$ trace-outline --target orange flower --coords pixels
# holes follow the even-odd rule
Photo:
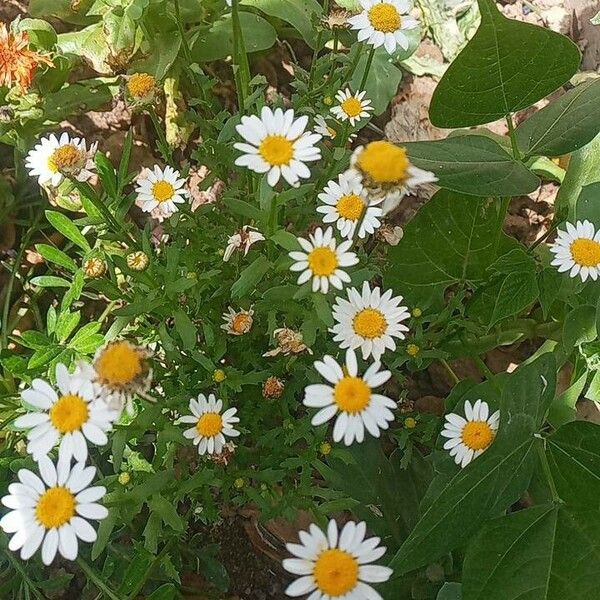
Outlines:
[[[30,38],[26,32],[14,32],[9,30],[5,23],[0,23],[0,87],[5,86],[11,87],[15,85],[24,91],[29,88],[38,66],[42,64],[53,66],[53,62],[47,57],[28,48]]]

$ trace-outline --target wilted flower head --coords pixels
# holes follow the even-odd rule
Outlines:
[[[227,312],[223,314],[223,318],[226,322],[220,327],[231,335],[241,336],[249,332],[253,323],[253,316],[254,312],[251,307],[248,311],[243,309],[236,311],[230,306]]]
[[[297,332],[289,328],[280,328],[273,331],[273,334],[277,341],[277,347],[274,349],[263,354],[264,357],[270,357],[279,355],[281,353],[285,355],[294,354],[298,354],[307,351],[310,355],[312,352],[303,341],[303,336],[301,332]]]
[[[263,235],[255,228],[247,225],[245,225],[235,234],[229,237],[227,246],[223,258],[225,262],[229,261],[234,251],[239,250],[244,252],[244,256],[246,256],[252,244],[265,239]]]
[[[45,55],[29,49],[29,37],[27,32],[17,32],[9,29],[5,23],[0,23],[0,87],[18,87],[21,91],[25,91],[29,88],[39,65],[53,66],[52,60]]]
[[[270,376],[264,381],[262,388],[262,394],[265,399],[276,399],[281,397],[285,388],[284,384],[281,380],[274,376]]]
[[[136,73],[126,78],[125,86],[129,100],[134,104],[142,105],[143,104],[150,104],[154,102],[158,90],[156,79],[151,75],[147,73]]]

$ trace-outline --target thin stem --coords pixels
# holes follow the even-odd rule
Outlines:
[[[554,502],[562,502],[557,490],[549,465],[545,451],[545,439],[540,439],[537,445],[537,451],[541,466],[544,473]]]
[[[153,110],[149,110],[148,113],[150,117],[158,139],[158,147],[163,159],[170,164],[172,161],[172,153],[166,138],[166,134],[163,130],[158,118]]]
[[[372,46],[367,59],[365,68],[359,89],[355,91],[364,91],[365,86],[369,75],[370,70],[374,56],[376,48]]]
[[[174,0],[175,14],[180,37],[184,55],[187,63],[187,67],[186,71],[191,71],[193,80],[198,90],[204,100],[204,91],[201,84],[198,80],[196,71],[189,67],[196,62],[193,59],[189,45],[186,37],[182,19],[181,18],[180,4],[179,0]]]
[[[454,371],[449,364],[445,359],[440,359],[440,362],[442,365],[446,370],[455,384],[461,383],[460,382],[460,380]]]
[[[314,79],[316,71],[316,67],[319,53],[322,48],[323,44],[323,33],[324,31],[322,26],[320,26],[318,32],[316,40],[315,47],[311,63],[311,67],[309,75],[308,88],[309,93],[311,92]],[[323,9],[323,15],[327,15],[329,11],[329,0],[324,0]]]
[[[506,119],[513,155],[515,159],[520,160],[521,158],[515,133],[515,130],[511,114],[506,115]]]
[[[123,600],[117,596],[104,582],[101,577],[97,575],[93,569],[80,557],[76,561],[77,564],[81,569],[97,588],[99,590],[106,596],[112,600]]]
[[[232,18],[234,57],[234,76],[236,83],[236,88],[238,99],[239,110],[244,112],[247,95],[249,91],[250,75],[250,71],[243,33],[239,18],[238,4],[239,0],[233,0],[232,5]]]

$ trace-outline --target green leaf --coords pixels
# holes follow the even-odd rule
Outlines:
[[[230,14],[214,23],[210,30],[199,33],[191,49],[192,57],[199,62],[205,62],[218,60],[233,54],[233,32]],[[247,12],[240,12],[239,15],[241,27],[243,32],[245,45],[248,52],[255,52],[268,49],[273,46],[276,40],[276,32],[270,23],[258,15]]]
[[[147,595],[147,600],[174,600],[178,596],[176,587],[171,583],[165,583],[158,588],[148,596]]]
[[[397,93],[399,85],[402,79],[402,72],[394,63],[393,58],[389,56],[387,52],[382,49],[378,49],[375,53],[364,88],[367,93],[367,97],[371,100],[375,115],[380,115],[387,109],[391,100]],[[351,81],[351,87],[358,90],[362,81],[364,72],[367,65],[368,52],[362,52],[358,63]]]
[[[247,267],[242,272],[236,282],[235,281],[231,287],[231,295],[232,299],[238,299],[243,297],[249,293],[260,281],[265,274],[273,267],[264,255],[260,255]]]
[[[449,285],[468,281],[476,283],[484,279],[489,265],[512,243],[500,230],[499,204],[492,200],[459,195],[442,189],[427,203],[407,225],[400,243],[389,251],[389,263],[384,274],[386,286],[402,292],[407,298],[409,304],[425,306],[432,301],[440,300],[443,292]]]
[[[62,287],[69,288],[71,284],[66,280],[60,277],[52,276],[39,276],[31,278],[30,282],[31,285],[42,287]]]
[[[540,180],[520,162],[511,157],[506,151],[491,138],[479,135],[460,135],[437,141],[411,142],[404,144],[411,161],[418,167],[432,172],[437,176],[439,186],[457,192],[479,196],[510,196],[526,194],[538,188]]]
[[[65,253],[56,247],[45,244],[36,244],[35,247],[38,253],[48,261],[63,267],[74,273],[78,268],[74,261]]]
[[[197,339],[197,328],[188,316],[181,308],[174,312],[175,328],[181,339],[182,340],[184,349],[189,350],[193,349],[195,347]]]
[[[91,555],[92,560],[96,560],[102,553],[106,547],[110,538],[110,536],[115,527],[117,519],[117,511],[115,508],[111,508],[107,517],[101,521],[98,527],[98,533],[97,538],[92,548]]]
[[[94,343],[99,339],[99,346],[103,340],[103,336],[97,333],[101,329],[101,324],[97,322],[91,322],[86,324],[78,330],[71,340],[69,346],[79,352],[88,353],[96,349],[94,347],[90,348],[92,340]]]
[[[571,352],[576,346],[596,339],[596,307],[589,305],[583,305],[577,307],[569,312],[565,318],[563,326],[563,347],[567,352]]]
[[[55,329],[55,335],[60,342],[64,342],[71,334],[77,326],[81,318],[81,315],[80,311],[72,312],[65,311],[60,313]]]
[[[430,104],[430,119],[435,126],[446,128],[467,127],[491,122],[531,105],[552,92],[568,81],[577,70],[580,60],[580,53],[575,44],[564,36],[544,28],[507,18],[501,14],[492,0],[478,0],[481,16],[481,24],[473,38],[449,67],[436,88]]]
[[[177,509],[173,504],[160,495],[154,495],[148,503],[151,510],[159,514],[164,523],[176,531],[183,531],[185,527],[185,520],[178,514]]]
[[[547,439],[547,454],[551,472],[559,497],[569,505],[584,508],[600,508],[600,427],[594,423],[582,421],[575,421],[565,425]]]
[[[297,251],[302,250],[300,246],[295,235],[285,230],[277,230],[269,239],[279,246],[286,250],[291,251]]]
[[[517,127],[516,136],[519,147],[525,156],[541,155],[546,156],[558,156],[570,153],[582,147],[592,140],[600,130],[600,80],[592,80],[579,85],[533,115]]]
[[[600,515],[597,510],[577,510],[567,506],[541,505],[495,519],[489,523],[471,543],[466,553],[463,570],[463,599],[468,600],[578,600],[584,598],[597,598],[600,594],[600,581],[597,576],[597,570],[600,563]]]
[[[596,182],[583,186],[576,201],[574,214],[572,220],[588,220],[597,225],[600,223],[600,182]]]
[[[442,587],[439,592],[437,596],[436,600],[462,600],[462,587],[460,583],[450,582],[446,582]]]
[[[75,4],[70,0],[29,0],[28,12],[34,17],[47,18],[53,16],[67,22],[79,24],[89,22],[90,17],[86,17],[87,12],[95,0],[83,0]]]
[[[68,239],[87,252],[91,251],[91,248],[85,237],[83,236],[73,221],[63,214],[58,212],[47,210],[45,213],[47,219],[54,228]]]
[[[107,104],[112,100],[113,96],[112,89],[116,90],[116,85],[112,88],[103,79],[88,79],[81,83],[66,85],[56,92],[44,96],[44,115],[46,119],[57,123],[71,116],[91,110]]]
[[[539,294],[535,269],[524,271],[515,271],[508,274],[501,284],[500,289],[495,299],[490,325],[492,325],[505,318],[518,314],[535,302]]]
[[[290,24],[302,35],[306,42],[314,48],[316,41],[316,29],[313,24],[313,20],[317,20],[322,11],[320,4],[315,0],[302,0],[302,3],[295,0],[241,0],[240,4],[252,7],[257,8],[266,14],[280,19]]]
[[[37,49],[53,50],[53,48],[57,41],[57,35],[55,30],[50,23],[44,20],[26,18],[18,21],[18,30],[27,33],[31,45]]]
[[[576,414],[576,405],[582,393],[587,381],[587,372],[584,372],[573,384],[562,393],[556,397],[551,406],[548,416],[548,421],[554,428],[558,428],[567,423],[575,420]]]

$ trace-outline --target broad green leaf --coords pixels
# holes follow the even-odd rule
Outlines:
[[[548,156],[558,156],[572,152],[580,148],[592,140],[600,131],[600,80],[593,80],[581,84],[536,113],[517,127],[516,132],[518,145],[525,156],[543,155]]]
[[[595,306],[587,305],[582,305],[570,311],[565,318],[563,326],[563,347],[567,352],[571,352],[573,348],[583,343],[593,341],[597,337],[596,328],[596,310]]]
[[[600,581],[597,576],[600,559],[600,513],[596,510],[574,509],[570,507],[550,504],[538,506],[492,520],[470,543],[463,566],[463,600],[577,600],[600,597]]]
[[[460,583],[452,582],[446,582],[442,587],[439,592],[437,596],[436,600],[462,600],[462,587]]]
[[[402,72],[394,63],[392,58],[382,48],[375,52],[371,67],[364,88],[367,93],[367,97],[371,100],[375,115],[381,114],[387,109],[392,98],[397,94],[398,88],[402,78]],[[363,52],[354,73],[351,82],[352,89],[358,89],[362,81],[364,72],[367,64],[368,52]]]
[[[600,427],[596,424],[584,421],[575,421],[565,425],[547,439],[547,455],[552,475],[559,497],[569,505],[584,508],[600,509]]]
[[[389,263],[384,273],[386,285],[406,296],[409,304],[425,306],[433,301],[439,301],[444,290],[450,285],[467,281],[477,283],[486,278],[486,270],[499,254],[503,254],[513,242],[500,231],[500,221],[499,204],[492,200],[460,195],[449,191],[441,190],[427,203],[407,225],[400,243],[389,250]]]
[[[182,309],[177,309],[174,314],[175,328],[181,339],[182,340],[184,349],[189,350],[193,349],[196,345],[197,339],[197,328],[188,316]]]
[[[533,303],[538,297],[539,293],[535,270],[530,270],[526,271],[516,271],[508,274],[502,282],[493,306],[493,311],[490,326],[505,318],[518,314]]]
[[[177,588],[171,583],[165,583],[158,588],[148,596],[147,595],[147,600],[175,600],[178,596]]]
[[[411,142],[404,144],[411,161],[418,167],[432,172],[437,176],[439,186],[457,192],[479,196],[510,196],[526,194],[538,188],[540,180],[520,162],[513,158],[491,138],[478,135],[460,135],[437,141]]]
[[[583,186],[576,201],[575,207],[575,211],[573,220],[588,220],[597,226],[600,224],[600,181]]]
[[[231,287],[231,295],[232,299],[238,299],[243,297],[250,292],[260,281],[265,274],[272,268],[272,264],[267,259],[264,255],[259,255],[249,266],[244,269],[237,280],[233,284]]]
[[[81,311],[71,312],[66,311],[60,313],[55,329],[55,335],[60,342],[64,342],[71,334],[77,326],[81,318]]]
[[[60,277],[54,276],[38,276],[32,278],[29,283],[32,285],[42,287],[62,287],[69,288],[71,284],[66,280]]]
[[[481,24],[475,35],[446,71],[433,94],[430,106],[430,117],[433,124],[439,127],[449,128],[466,127],[488,123],[504,117],[508,114],[530,106],[568,81],[577,70],[580,60],[580,53],[575,44],[566,37],[547,29],[519,21],[508,19],[501,14],[492,0],[478,0],[481,16]]]
[[[38,253],[49,262],[59,265],[74,273],[78,268],[74,261],[64,252],[56,247],[45,244],[36,244],[35,247]]]
[[[83,0],[74,3],[72,0],[29,0],[29,14],[34,17],[39,17],[44,19],[53,16],[69,23],[80,24],[90,22],[91,18],[86,16],[89,8],[91,7],[95,0]]]
[[[31,45],[37,49],[53,50],[53,48],[57,41],[57,35],[55,30],[50,23],[44,20],[25,18],[18,22],[18,30],[27,33]]]
[[[584,388],[587,381],[587,372],[584,372],[572,385],[554,399],[550,408],[548,416],[548,421],[554,428],[558,428],[567,423],[575,420],[576,414],[576,404],[582,394]]]
[[[47,219],[53,226],[56,230],[78,246],[87,252],[91,251],[91,247],[72,220],[65,215],[54,211],[47,210],[45,213]]]
[[[270,16],[278,18],[288,23],[294,27],[313,48],[315,45],[316,39],[316,29],[313,24],[313,20],[317,20],[319,15],[322,13],[322,8],[316,0],[302,0],[302,3],[295,0],[242,0],[239,4],[257,8],[266,14]]]
[[[269,239],[286,250],[291,251],[297,251],[301,250],[300,246],[295,235],[285,230],[282,229],[275,232]]]
[[[218,60],[233,54],[233,31],[231,23],[231,16],[228,15],[222,19],[214,23],[210,30],[199,33],[191,49],[192,57],[199,62],[205,62]],[[255,52],[268,49],[273,46],[276,40],[276,32],[270,23],[258,15],[247,12],[239,12],[241,26],[244,36],[245,45],[248,52]]]

